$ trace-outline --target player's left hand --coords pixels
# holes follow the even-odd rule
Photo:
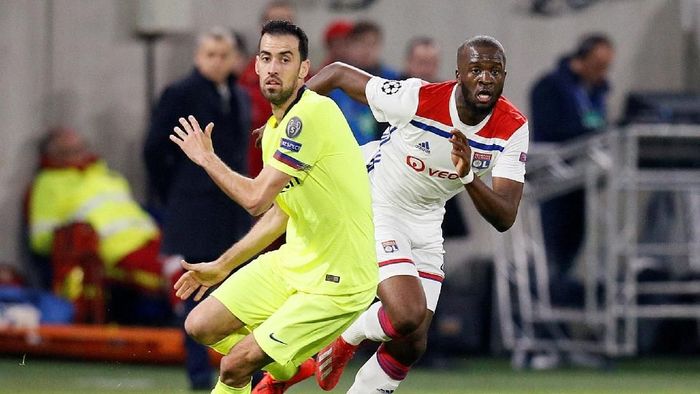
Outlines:
[[[195,294],[194,300],[199,301],[204,295],[209,288],[219,283],[225,279],[229,272],[222,268],[222,266],[216,262],[206,262],[195,264],[188,263],[182,259],[181,265],[187,271],[178,279],[174,286],[176,296],[183,300],[187,299],[193,294]]]
[[[214,124],[210,122],[203,132],[195,117],[191,115],[187,119],[183,118],[178,119],[182,127],[174,127],[174,133],[169,136],[170,140],[177,144],[190,159],[198,165],[203,166],[206,161],[208,156],[214,152],[211,136],[213,130]]]
[[[252,137],[255,139],[255,147],[257,148],[261,148],[262,140],[264,134],[265,126],[266,125],[264,125],[260,127],[255,129],[251,132]]]
[[[462,132],[454,128],[450,133],[453,135],[449,139],[452,144],[451,158],[459,176],[459,177],[463,177],[467,175],[471,169],[471,150],[469,146],[468,140]]]

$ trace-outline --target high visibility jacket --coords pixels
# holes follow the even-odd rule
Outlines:
[[[48,256],[51,250],[54,230],[58,227],[74,222],[85,222],[90,224],[100,236],[99,255],[108,267],[112,267],[125,256],[143,246],[149,241],[159,236],[159,230],[152,218],[140,206],[134,199],[126,179],[117,173],[109,170],[104,161],[99,160],[82,169],[74,168],[46,168],[40,171],[32,186],[29,205],[30,244],[33,251],[38,254]]]

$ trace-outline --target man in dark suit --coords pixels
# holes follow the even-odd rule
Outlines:
[[[218,154],[229,167],[238,172],[247,173],[246,152],[250,127],[250,102],[246,92],[239,88],[231,71],[235,68],[237,46],[229,31],[222,28],[214,28],[199,35],[194,58],[195,68],[189,75],[166,88],[154,109],[144,151],[144,156],[153,197],[162,206],[163,244],[162,250],[165,254],[180,255],[189,262],[213,261],[249,230],[251,222],[247,213],[224,194],[201,168],[190,161],[168,138],[180,117],[191,115],[206,123],[213,122],[217,129],[212,138]],[[213,370],[209,363],[207,350],[186,336],[186,366],[192,389],[209,388],[213,385]],[[185,304],[185,315],[195,306],[192,300]]]

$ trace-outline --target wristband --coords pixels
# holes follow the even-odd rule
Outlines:
[[[459,178],[461,182],[465,185],[469,184],[473,181],[475,176],[473,170],[472,172],[471,168],[467,175],[464,176]]]

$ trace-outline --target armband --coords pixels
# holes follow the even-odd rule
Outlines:
[[[459,178],[461,182],[465,185],[469,184],[474,180],[475,174],[474,176],[474,171],[470,169],[470,170],[467,175],[464,176]]]

